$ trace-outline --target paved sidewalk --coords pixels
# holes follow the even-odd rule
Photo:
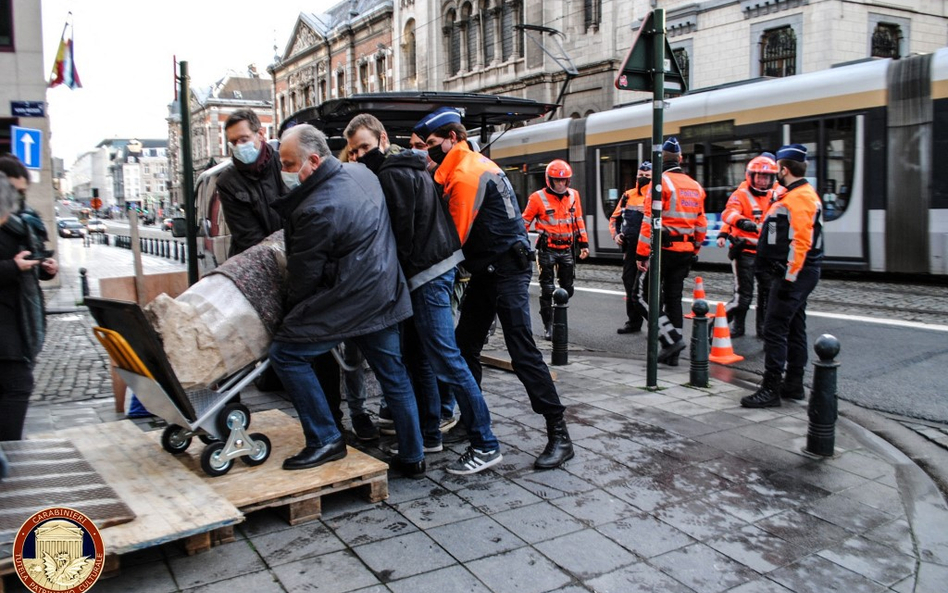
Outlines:
[[[777,409],[745,410],[737,403],[747,389],[715,380],[709,389],[689,388],[687,367],[660,369],[660,391],[645,391],[645,362],[572,352],[570,365],[554,368],[576,448],[576,458],[559,470],[536,472],[531,463],[545,443],[542,417],[532,413],[524,389],[512,373],[485,368],[483,387],[504,452],[504,463],[473,477],[451,476],[442,469],[463,450],[460,444],[428,457],[428,477],[419,481],[390,477],[390,499],[374,505],[346,492],[323,499],[323,519],[291,528],[271,511],[252,513],[237,529],[238,541],[189,558],[174,543],[124,557],[122,574],[97,584],[94,591],[200,591],[521,592],[799,592],[850,591],[943,592],[948,581],[948,506],[929,478],[903,454],[860,426],[842,419],[837,426],[836,458],[817,460],[801,452],[807,428],[806,405],[794,402]],[[62,423],[114,421],[107,377],[98,375],[71,392],[39,393],[27,419],[31,436]],[[69,377],[83,372],[69,367],[75,357],[88,358],[99,371],[105,368],[104,354],[94,348],[67,353],[65,345],[90,340],[88,314],[81,311],[51,317],[50,337],[36,373]],[[104,249],[131,257],[123,250],[95,246],[86,261],[91,274],[103,271],[119,271],[122,264]],[[248,390],[242,400],[255,410],[289,406],[281,396]],[[144,430],[155,428],[158,421],[138,421]]]

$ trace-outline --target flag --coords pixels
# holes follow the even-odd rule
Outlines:
[[[70,22],[67,20],[61,39],[54,64],[52,70],[48,87],[52,88],[62,84],[66,85],[69,89],[74,89],[82,87],[74,61],[73,41],[71,31],[67,40],[67,31],[70,31]]]

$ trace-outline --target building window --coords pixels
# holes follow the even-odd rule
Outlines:
[[[8,51],[14,49],[13,24],[13,10],[11,0],[0,0],[0,51]]]
[[[360,91],[366,93],[364,92],[369,92],[369,82],[368,63],[364,62],[359,65],[359,75]]]
[[[591,28],[598,28],[601,21],[601,0],[584,0],[584,23],[587,30]]]
[[[482,0],[480,5],[481,23],[484,30],[482,35],[484,52],[484,64],[489,65],[495,60],[495,42],[496,36],[495,32],[496,28],[496,13],[494,9],[490,7],[488,0]]]
[[[451,76],[458,74],[461,68],[461,33],[456,14],[454,10],[450,10],[445,19],[445,26],[443,31],[446,35],[446,39],[448,59],[448,75]]]
[[[385,55],[380,55],[376,57],[375,65],[376,79],[376,92],[388,92],[386,65]]]
[[[783,77],[796,75],[797,43],[796,36],[791,26],[784,26],[779,28],[766,30],[760,38],[760,76]]]
[[[462,18],[466,35],[466,54],[467,61],[465,70],[469,71],[473,70],[479,62],[478,57],[478,33],[477,18],[473,14],[471,3],[465,3],[462,8]]]
[[[404,36],[403,52],[402,54],[406,63],[405,73],[407,78],[412,80],[416,78],[417,74],[416,49],[415,26],[415,20],[410,20],[406,25]]]
[[[515,57],[523,57],[523,32],[516,29],[516,26],[522,24],[523,20],[523,5],[519,2],[508,2],[503,2],[501,13],[501,31],[502,36],[501,40],[502,58],[505,62]]]
[[[876,26],[872,34],[871,47],[871,57],[891,58],[896,59],[900,58],[900,43],[902,39],[902,34],[901,29],[898,24],[880,22]]]
[[[319,97],[322,102],[328,99],[327,90],[327,83],[326,79],[321,79],[319,82]]]
[[[345,83],[346,85],[346,79],[344,70],[339,70],[336,75],[336,96],[341,98],[346,96]]]
[[[689,80],[689,56],[686,48],[675,48],[672,52],[686,85],[690,87]]]

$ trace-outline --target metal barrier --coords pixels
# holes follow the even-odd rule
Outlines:
[[[552,295],[554,303],[553,308],[552,335],[552,354],[551,363],[554,365],[569,365],[568,356],[568,308],[569,294],[564,288],[557,288]]]
[[[811,391],[808,409],[809,420],[805,452],[824,457],[834,456],[835,434],[835,425],[838,415],[837,382],[837,371],[840,364],[834,360],[840,349],[840,340],[829,334],[823,334],[815,342],[814,349],[820,360],[814,363],[813,387]]]
[[[141,253],[169,259],[183,263],[187,263],[187,257],[186,242],[164,239],[159,239],[139,237],[139,246]],[[113,245],[119,248],[132,249],[132,238],[127,235],[114,235],[110,241],[108,234],[99,234],[99,238],[92,240],[97,243],[108,245]]]
[[[693,302],[692,309],[694,316],[693,321],[690,354],[690,385],[697,387],[709,387],[709,341],[708,320],[709,305],[704,299],[697,299]]]

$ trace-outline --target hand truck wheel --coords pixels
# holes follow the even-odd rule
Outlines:
[[[187,430],[182,426],[175,424],[171,424],[164,429],[161,438],[161,446],[168,452],[175,455],[180,454],[186,451],[192,442],[192,438],[187,435]]]
[[[262,464],[268,459],[272,449],[269,439],[263,433],[253,433],[248,436],[256,443],[253,449],[249,454],[240,457],[240,460],[249,466],[257,466]]]
[[[208,476],[215,477],[221,476],[229,472],[233,465],[233,459],[225,459],[220,455],[225,446],[224,442],[218,441],[207,446],[202,453],[201,458],[201,468]]]
[[[199,440],[206,445],[208,445],[218,441],[219,439],[209,434],[198,434]]]
[[[217,429],[223,440],[225,441],[232,428],[241,427],[245,429],[249,427],[250,423],[250,411],[244,404],[237,402],[233,402],[226,405],[219,411],[216,419]]]

